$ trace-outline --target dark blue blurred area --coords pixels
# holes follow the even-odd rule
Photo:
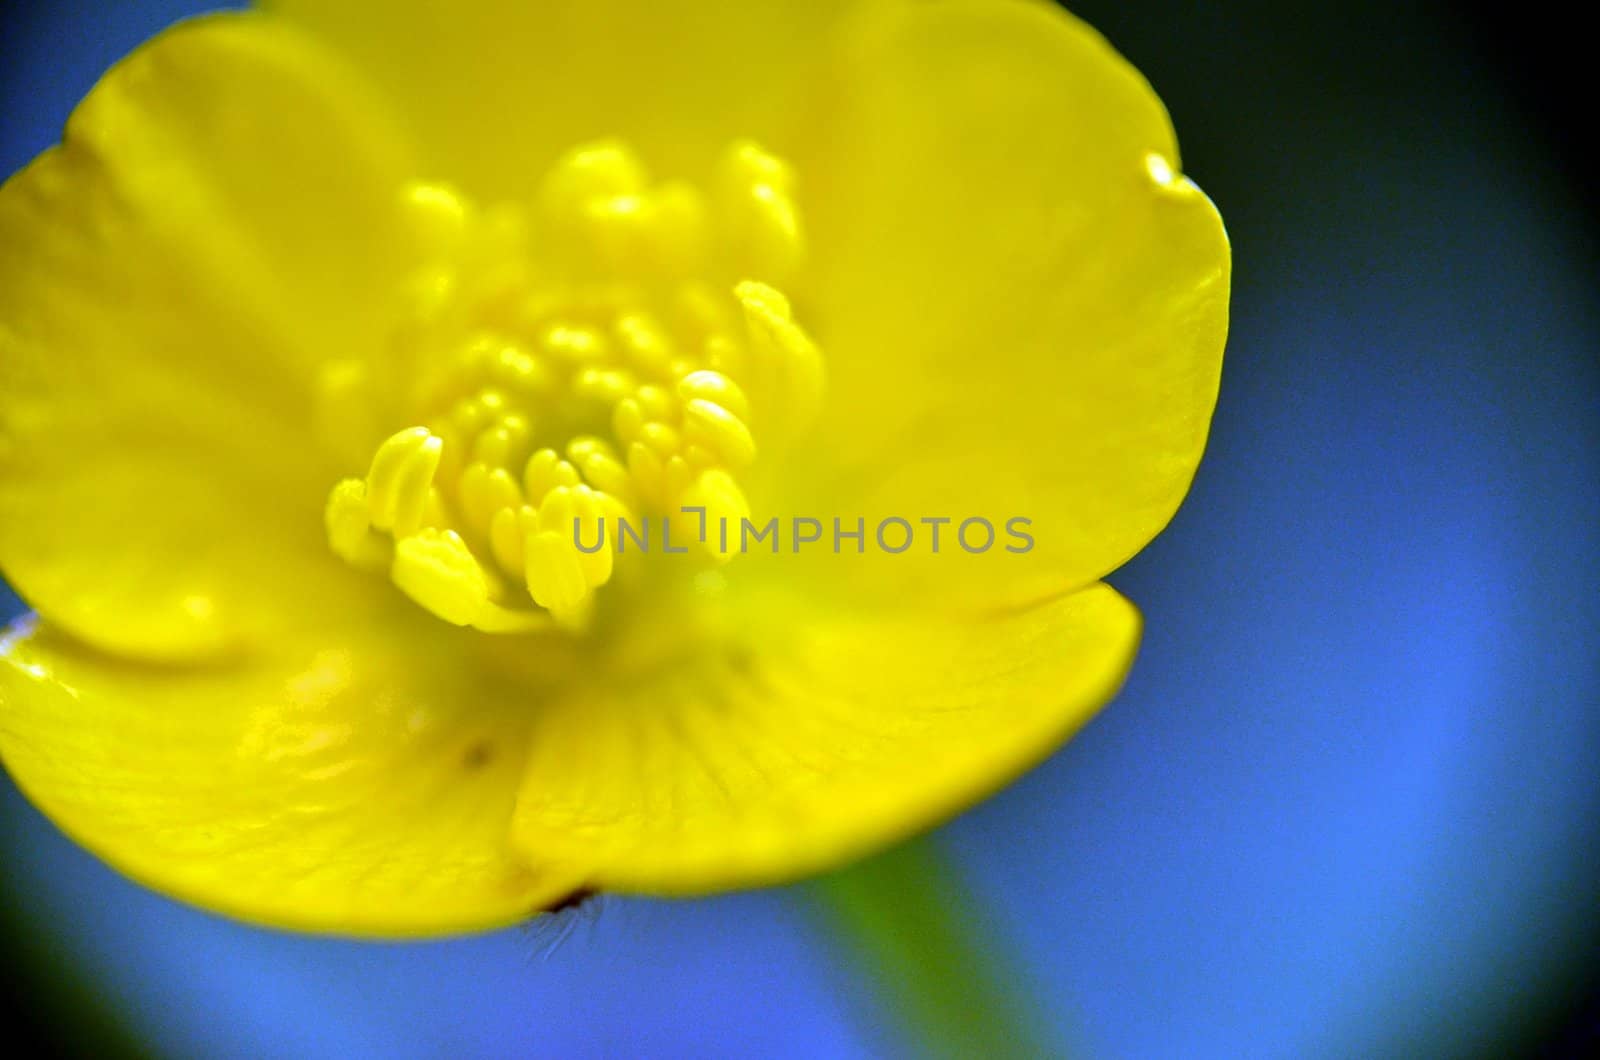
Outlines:
[[[1060,755],[944,832],[1000,941],[1020,952],[1064,1039],[1112,1057],[1486,1056],[1527,1047],[1568,1016],[1600,940],[1600,590],[1600,328],[1594,216],[1472,36],[1453,17],[1350,2],[1319,13],[1255,4],[1127,6],[1101,2],[1076,6],[1148,75],[1173,112],[1189,171],[1219,204],[1235,243],[1234,327],[1212,445],[1188,503],[1165,535],[1112,580],[1146,612],[1146,642],[1125,694]],[[848,976],[787,891],[680,904],[608,900],[592,919],[435,945],[359,945],[255,931],[176,905],[126,883],[63,839],[8,787],[0,798],[0,899],[36,983],[68,974],[138,1050],[171,1056],[866,1055],[888,1047]],[[0,18],[0,172],[15,169],[55,138],[70,108],[109,63],[192,3],[8,7]]]

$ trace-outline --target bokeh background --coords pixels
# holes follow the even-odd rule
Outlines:
[[[1560,101],[1582,84],[1581,45],[1551,24],[1349,0],[1326,8],[1247,2],[1122,4],[1100,0],[1074,5],[1146,73],[1172,110],[1189,171],[1220,205],[1236,247],[1234,326],[1211,449],[1188,502],[1166,534],[1113,579],[1147,614],[1145,648],[1122,697],[1047,765],[937,835],[977,898],[979,928],[1011,952],[1059,1041],[1104,1057],[1473,1056],[1575,1050],[1594,1042],[1593,965],[1600,922],[1600,313],[1596,213]],[[898,1040],[797,889],[690,902],[613,901],[557,924],[429,945],[365,945],[256,931],[177,905],[125,882],[62,838],[0,778],[0,917],[6,990],[62,1045],[159,1056],[869,1056],[895,1052]],[[0,172],[10,173],[54,140],[70,108],[106,66],[196,2],[72,2],[0,5]],[[0,588],[0,617],[23,607]]]

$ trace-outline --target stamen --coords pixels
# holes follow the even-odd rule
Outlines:
[[[495,633],[585,628],[597,594],[624,564],[651,561],[637,551],[619,553],[622,521],[668,518],[678,542],[702,541],[702,562],[729,561],[751,509],[739,476],[792,446],[816,415],[823,391],[823,360],[780,291],[803,267],[804,240],[791,167],[751,142],[736,143],[723,155],[709,199],[682,182],[654,183],[626,144],[605,140],[568,151],[543,180],[531,210],[503,204],[482,209],[446,185],[415,183],[401,195],[416,266],[384,365],[342,362],[322,380],[320,418],[330,440],[367,435],[379,414],[411,423],[376,446],[366,477],[337,483],[326,507],[327,538],[336,554],[362,569],[383,569],[412,600],[447,622]]]
[[[492,602],[495,589],[488,574],[455,531],[428,528],[397,542],[391,575],[396,585],[416,602],[437,616],[455,625],[472,626],[486,632],[531,632],[550,627],[549,617],[535,612],[507,609]]]
[[[365,483],[371,525],[377,529],[392,531],[397,538],[406,536],[420,527],[443,448],[442,440],[434,436],[425,428],[419,427],[397,433],[384,442],[375,455]]]

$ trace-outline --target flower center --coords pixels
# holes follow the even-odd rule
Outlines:
[[[442,184],[415,184],[403,201],[421,263],[405,285],[403,317],[381,366],[346,360],[329,365],[322,378],[320,418],[329,435],[380,438],[365,478],[345,478],[330,492],[325,521],[331,549],[354,566],[384,570],[411,599],[445,621],[493,633],[587,626],[597,591],[648,550],[637,537],[655,521],[708,564],[726,561],[716,535],[693,530],[750,516],[744,483],[762,446],[764,459],[794,440],[810,421],[823,394],[823,362],[781,293],[801,267],[804,245],[789,166],[750,142],[728,148],[708,193],[679,182],[651,183],[627,146],[607,141],[574,148],[547,174],[532,205],[502,204],[484,210]]]

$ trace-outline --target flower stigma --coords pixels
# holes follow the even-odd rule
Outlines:
[[[759,457],[783,451],[809,425],[823,396],[823,360],[783,294],[802,268],[805,248],[790,166],[752,142],[736,142],[723,153],[707,191],[679,181],[653,183],[627,145],[609,139],[571,149],[545,176],[532,203],[480,206],[447,185],[417,182],[404,189],[402,206],[417,262],[402,290],[400,320],[379,365],[353,359],[331,362],[320,379],[318,420],[331,443],[372,454],[365,478],[347,478],[334,485],[325,508],[328,544],[347,563],[388,575],[411,600],[446,622],[496,634],[589,627],[598,591],[643,554],[627,551],[623,530],[655,517],[709,569],[732,558],[705,523],[749,517],[748,478]]]

